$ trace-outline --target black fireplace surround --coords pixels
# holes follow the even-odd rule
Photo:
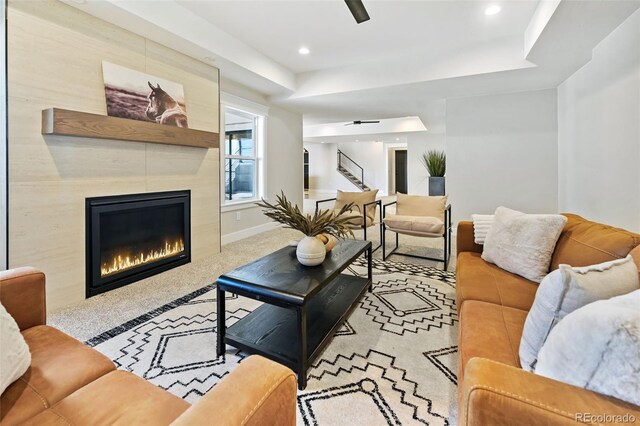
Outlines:
[[[191,257],[190,210],[190,190],[86,198],[86,296],[90,297],[128,284],[190,262]]]

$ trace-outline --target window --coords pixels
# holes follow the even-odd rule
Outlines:
[[[264,140],[263,131],[265,116],[227,105],[223,105],[224,139],[223,164],[222,171],[223,175],[224,193],[223,204],[227,205],[242,202],[255,201],[263,196],[262,186],[264,182],[262,159]]]

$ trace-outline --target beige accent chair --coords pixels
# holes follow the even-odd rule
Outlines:
[[[343,206],[353,203],[351,210],[347,213],[351,218],[348,223],[349,227],[353,229],[362,229],[364,232],[364,240],[367,240],[367,229],[372,226],[376,225],[380,226],[380,232],[382,236],[382,205],[380,200],[376,200],[378,189],[361,192],[347,192],[338,190],[335,198],[320,200],[316,201],[316,213],[319,209],[319,205],[326,202],[335,201],[332,209],[336,214],[339,213]],[[380,217],[377,223],[375,219],[376,211],[379,207]],[[372,248],[372,253],[381,247],[382,242],[377,247]]]
[[[393,254],[444,262],[444,270],[447,270],[451,251],[451,206],[447,204],[447,196],[432,196],[410,195],[398,193],[396,201],[384,205],[383,210],[382,239],[383,261]],[[399,241],[399,234],[430,238],[444,238],[444,254],[442,259],[421,256],[397,252]],[[385,242],[387,230],[396,233],[395,246],[390,252],[386,252]],[[387,206],[396,205],[396,214],[386,213]]]

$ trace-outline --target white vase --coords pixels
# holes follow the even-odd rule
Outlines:
[[[324,261],[326,254],[325,246],[322,241],[314,237],[305,236],[297,245],[296,253],[298,261],[303,265],[308,266],[315,266],[320,264]]]

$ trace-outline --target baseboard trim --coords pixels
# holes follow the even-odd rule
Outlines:
[[[307,193],[322,194],[332,195],[335,196],[337,192],[340,189],[311,189],[305,192]],[[386,192],[382,190],[379,190],[377,196],[377,197],[386,196],[387,196]],[[347,190],[345,189],[341,191],[348,191],[357,192],[357,188],[352,189]]]
[[[230,243],[234,242],[263,233],[269,231],[282,227],[282,225],[278,223],[273,222],[269,222],[264,224],[242,230],[227,234],[221,236],[221,243],[223,246]]]
[[[336,189],[317,189],[313,188],[315,189],[310,189],[305,192],[310,193],[316,193],[329,194],[333,194],[335,195],[337,191]]]

